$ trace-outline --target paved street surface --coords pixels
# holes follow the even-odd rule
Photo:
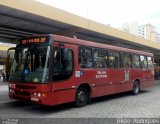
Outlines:
[[[7,85],[5,85],[1,83],[0,88],[0,118],[122,118],[131,117],[129,118],[136,117],[156,118],[160,118],[160,81],[158,82],[157,82],[155,86],[142,91],[140,95],[136,96],[130,95],[130,93],[124,93],[113,95],[97,98],[92,100],[91,104],[81,108],[75,108],[73,104],[71,104],[73,103],[56,106],[50,107],[32,104],[33,103],[25,103],[14,100],[9,99],[8,96],[8,90]]]

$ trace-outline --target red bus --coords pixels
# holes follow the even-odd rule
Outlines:
[[[9,83],[9,97],[15,99],[25,101],[31,101],[38,104],[46,105],[50,105],[50,106],[74,101],[76,105],[80,107],[85,105],[89,102],[91,98],[112,94],[123,92],[130,91],[135,95],[139,94],[140,89],[148,87],[153,85],[154,76],[153,55],[152,53],[124,48],[88,41],[83,40],[75,38],[71,38],[63,36],[48,34],[50,35],[37,35],[27,38],[21,39],[15,49],[14,61],[11,69]]]

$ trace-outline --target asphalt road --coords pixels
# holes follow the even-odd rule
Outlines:
[[[85,107],[77,108],[74,107],[73,103],[66,104],[50,107],[32,104],[33,103],[26,103],[14,100],[11,100],[8,96],[8,91],[4,90],[0,92],[0,118],[129,118],[137,118],[141,117],[148,118],[160,118],[160,83],[155,83],[157,84],[153,87],[143,90],[138,96],[134,96],[129,93],[130,92],[118,94],[92,99],[91,103]]]

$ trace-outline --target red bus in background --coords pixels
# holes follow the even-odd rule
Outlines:
[[[89,102],[91,98],[112,94],[128,91],[131,91],[135,95],[139,94],[140,89],[148,87],[153,85],[154,75],[153,54],[151,53],[135,50],[124,48],[93,42],[72,38],[56,35],[37,35],[27,38],[21,39],[15,49],[15,55],[13,64],[11,69],[9,83],[9,96],[14,99],[26,101],[31,101],[38,104],[49,105],[50,106],[74,101],[76,105],[80,107],[85,105]]]

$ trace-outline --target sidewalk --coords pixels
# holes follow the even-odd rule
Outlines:
[[[3,82],[2,78],[1,80],[0,78],[0,92],[4,92],[8,91],[8,82]]]
[[[155,84],[160,84],[160,79],[156,80],[154,80]]]
[[[0,79],[0,85],[8,85],[8,82],[3,82],[3,79]]]

